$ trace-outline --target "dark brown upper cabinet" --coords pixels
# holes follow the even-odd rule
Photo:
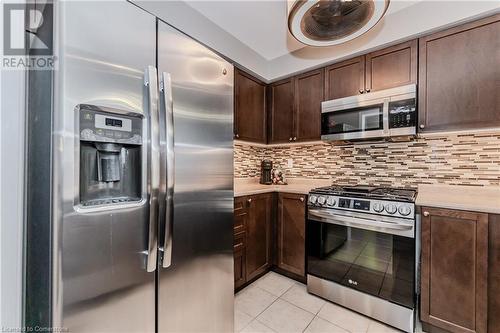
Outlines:
[[[325,92],[326,100],[334,99],[386,89],[417,82],[417,41],[413,40],[373,52],[326,67],[325,82]]]
[[[323,86],[324,82],[324,69],[320,69],[300,75],[295,78],[295,102],[294,125],[294,141],[320,140],[321,135],[321,103],[324,99],[324,90]]]
[[[423,212],[421,235],[422,250],[421,257],[421,321],[450,332],[487,333],[488,281],[488,215],[480,213],[434,208],[421,207]]]
[[[262,143],[267,143],[267,130],[266,107],[266,85],[243,71],[235,69],[234,84],[234,136],[237,139]]]
[[[366,65],[365,80],[365,90],[368,92],[382,90],[404,85],[415,83],[417,82],[417,39],[370,53],[365,56]]]
[[[302,277],[305,277],[305,232],[306,218],[305,213],[306,209],[305,202],[305,195],[296,194],[280,193],[278,201],[277,236],[277,266],[282,269]]]
[[[425,131],[465,129],[500,126],[500,95],[497,90],[500,77],[500,67],[498,61],[500,26],[500,14],[420,38],[419,45],[419,129]]]
[[[354,58],[326,67],[325,74],[325,94],[326,100],[334,99],[356,95],[364,92],[365,80],[365,61],[364,56]]]
[[[324,69],[320,69],[309,72],[271,84],[270,89],[270,102],[269,102],[271,130],[270,131],[270,143],[278,143],[302,141],[319,140],[321,127],[321,103],[324,99]]]
[[[293,141],[294,133],[293,125],[294,126],[294,81],[293,77],[270,84],[270,97],[269,107],[271,128],[270,129],[270,143],[281,143]]]

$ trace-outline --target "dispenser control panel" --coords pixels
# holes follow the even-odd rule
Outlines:
[[[119,114],[115,114],[101,111],[82,109],[80,111],[80,139],[84,141],[103,142],[129,144],[142,144],[142,118],[140,115],[136,116],[132,116]]]

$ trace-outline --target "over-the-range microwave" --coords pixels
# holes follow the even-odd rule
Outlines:
[[[379,91],[322,102],[321,129],[321,139],[327,141],[360,141],[381,139],[398,141],[410,139],[416,135],[417,114],[416,107],[416,85],[412,84]]]

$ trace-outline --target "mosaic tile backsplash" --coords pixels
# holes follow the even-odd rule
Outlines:
[[[500,186],[500,130],[492,132],[434,134],[415,139],[414,141],[398,143],[391,142],[377,143],[366,143],[342,146],[338,146],[328,143],[307,144],[295,146],[252,146],[245,143],[235,143],[234,148],[235,164],[235,178],[258,177],[260,173],[260,161],[267,158],[273,161],[274,166],[284,171],[286,177],[320,179],[331,179],[332,183],[343,185],[353,184],[376,185],[386,185],[402,187],[414,187],[419,184],[482,185]],[[288,159],[293,159],[293,168],[287,168]]]

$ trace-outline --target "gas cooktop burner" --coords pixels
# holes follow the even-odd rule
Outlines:
[[[416,190],[405,188],[377,187],[373,186],[334,186],[322,187],[311,190],[311,193],[330,195],[350,196],[357,197],[379,199],[413,202],[414,202],[416,195]]]

